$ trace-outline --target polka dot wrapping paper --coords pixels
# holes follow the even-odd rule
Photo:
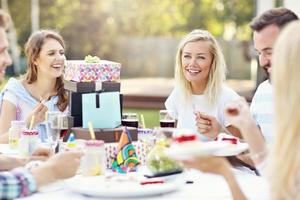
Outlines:
[[[106,81],[116,81],[120,80],[121,64],[119,63],[105,60],[101,60],[97,63],[88,63],[83,60],[68,60],[67,62],[66,60],[66,65],[64,75],[64,79],[79,82],[85,82]]]

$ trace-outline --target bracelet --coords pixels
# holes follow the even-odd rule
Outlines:
[[[265,147],[263,150],[255,154],[250,154],[251,159],[256,163],[258,164],[265,160],[265,159],[268,154],[268,149]]]

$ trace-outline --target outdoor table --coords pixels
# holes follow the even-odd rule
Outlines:
[[[160,200],[165,199],[167,200],[172,199],[219,199],[221,200],[232,199],[230,191],[228,186],[222,176],[205,173],[200,172],[195,170],[191,170],[187,172],[186,171],[189,182],[190,183],[182,185],[179,189],[169,193],[153,196],[134,198],[135,200],[141,199],[156,199]],[[235,177],[237,178],[238,182],[242,189],[248,199],[263,199],[265,200],[270,199],[270,195],[268,185],[264,178],[242,172],[240,171],[234,170]],[[106,198],[92,197],[86,196],[76,193],[65,187],[63,181],[51,189],[51,185],[42,189],[42,191],[34,194],[26,198],[20,198],[26,200],[37,200],[41,199],[45,200],[50,199],[48,200],[58,199],[62,200],[67,199],[77,200],[88,199],[108,199]],[[120,199],[133,199],[132,198],[117,198]]]
[[[232,199],[229,187],[222,176],[207,173],[203,173],[199,171],[195,170],[188,170],[185,176],[186,184],[182,184],[178,189],[172,192],[153,196],[134,198],[135,199]],[[237,180],[244,193],[248,199],[270,199],[269,186],[266,180],[262,177],[242,171],[236,169],[232,169]],[[21,199],[33,200],[38,199],[48,200],[59,199],[61,200],[66,199],[70,199],[74,200],[79,199],[106,199],[108,198],[91,197],[82,195],[74,192],[68,186],[68,181],[71,181],[72,179],[57,182],[48,186],[43,187],[40,191],[28,197],[20,198]],[[9,146],[1,144],[0,147],[0,152],[7,148]],[[79,178],[82,176],[78,175],[74,178]],[[132,198],[119,198],[122,199],[133,199]]]

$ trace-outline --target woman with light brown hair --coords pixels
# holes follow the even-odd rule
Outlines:
[[[43,133],[40,123],[45,120],[45,113],[48,111],[59,111],[63,112],[66,110],[68,103],[67,93],[64,88],[62,76],[66,58],[65,57],[65,45],[62,37],[57,32],[49,30],[40,30],[32,34],[25,45],[25,53],[27,57],[27,66],[28,68],[26,74],[19,80],[12,78],[8,81],[1,94],[0,130],[0,134],[6,134],[10,126],[11,120],[25,120],[28,126],[32,118],[33,115],[35,120],[34,119],[33,127],[37,127]],[[7,142],[7,137],[2,137],[2,142]],[[46,135],[41,134],[42,138]]]

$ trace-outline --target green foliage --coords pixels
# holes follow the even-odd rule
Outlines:
[[[173,0],[100,0],[40,0],[40,28],[57,29],[64,37],[69,47],[67,57],[70,59],[83,59],[85,55],[92,54],[109,59],[113,53],[113,49],[118,48],[118,38],[121,36],[137,36],[141,37],[154,36],[181,36],[196,28],[207,29],[217,36],[222,36],[228,24],[233,25],[236,29],[235,37],[243,39],[250,39],[250,32],[247,26],[252,17],[253,9],[253,0],[247,0]],[[30,0],[9,0],[9,6],[18,32],[20,46],[23,46],[31,31],[30,16]]]
[[[30,34],[31,30],[31,26],[30,19],[31,21],[30,8],[30,0],[21,0],[23,1],[17,0],[9,0],[8,2],[11,16],[14,22],[14,26],[15,25],[18,37],[18,42],[22,50],[23,49],[24,45]]]

